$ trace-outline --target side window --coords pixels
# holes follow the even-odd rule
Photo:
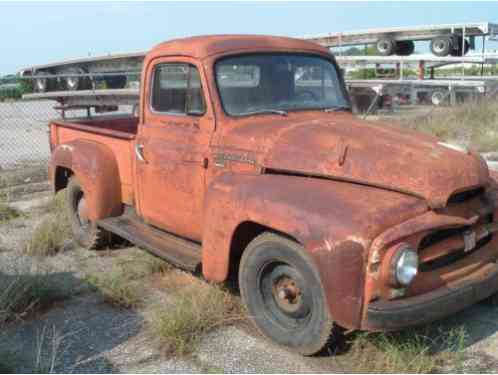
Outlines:
[[[165,64],[160,64],[155,67],[153,79],[153,89],[151,101],[153,111],[177,114],[200,115],[204,114],[205,110],[205,106],[199,73],[196,67],[190,64],[170,63]]]

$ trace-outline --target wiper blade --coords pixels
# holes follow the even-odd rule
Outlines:
[[[337,106],[335,107],[325,108],[324,111],[325,112],[327,113],[339,111],[348,110],[351,108],[347,106]]]
[[[270,109],[260,109],[262,110],[257,110],[248,112],[240,113],[240,115],[245,115],[264,114],[277,114],[283,116],[287,116],[288,114],[288,112],[284,110]]]

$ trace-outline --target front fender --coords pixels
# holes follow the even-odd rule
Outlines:
[[[119,216],[122,212],[121,186],[118,167],[115,157],[111,149],[104,145],[93,141],[83,140],[76,140],[57,146],[54,150],[51,156],[49,164],[50,178],[55,192],[56,176],[57,168],[63,167],[70,170],[76,177],[82,186],[87,200],[89,218],[94,221],[111,216]]]
[[[248,176],[228,174],[220,177],[211,184],[206,195],[203,241],[203,273],[207,279],[219,282],[226,279],[229,271],[230,247],[233,235],[240,224],[249,221],[268,227],[293,237],[309,252],[317,267],[326,293],[331,314],[340,325],[350,328],[358,328],[360,323],[366,260],[366,251],[375,235],[394,220],[392,214],[387,218],[380,212],[410,210],[417,199],[400,194],[348,183],[313,178],[279,175],[266,175]],[[372,209],[376,204],[384,210]],[[403,215],[397,214],[395,220]]]

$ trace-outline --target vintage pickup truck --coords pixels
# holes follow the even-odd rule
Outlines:
[[[435,320],[495,294],[498,289],[498,244],[496,214],[497,186],[482,158],[477,153],[439,142],[433,137],[386,124],[366,122],[353,116],[341,74],[329,50],[311,42],[283,37],[223,35],[172,40],[154,47],[144,59],[138,116],[108,115],[50,122],[51,161],[48,172],[55,191],[67,188],[71,224],[77,241],[86,249],[104,246],[114,233],[185,269],[200,272],[211,283],[237,279],[243,301],[258,330],[279,344],[309,356],[329,344],[335,326],[348,330],[394,330]]]

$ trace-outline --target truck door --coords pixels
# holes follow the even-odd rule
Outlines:
[[[203,215],[203,203],[208,150],[211,136],[214,129],[214,117],[207,103],[205,84],[199,67],[193,61],[186,58],[161,58],[150,63],[147,72],[145,86],[142,90],[142,119],[139,129],[135,147],[136,167],[137,207],[138,213],[146,222],[163,229],[194,240],[200,240]]]

